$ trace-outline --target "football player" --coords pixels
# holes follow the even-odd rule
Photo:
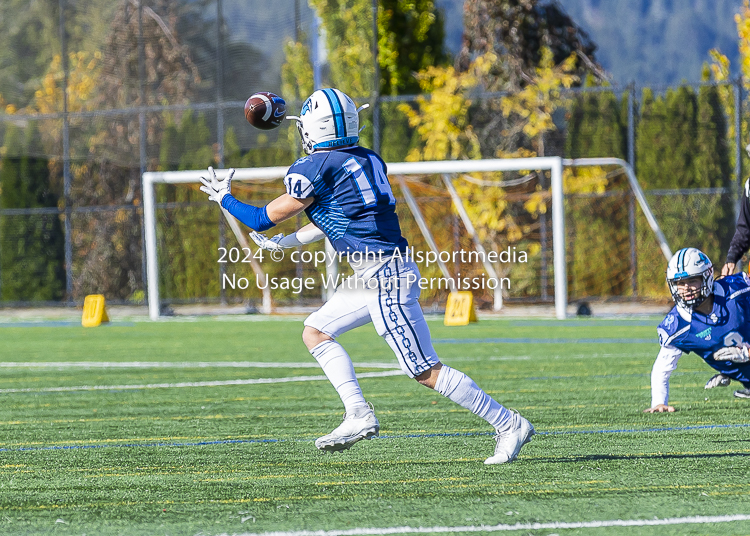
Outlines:
[[[346,450],[357,442],[379,435],[379,422],[363,395],[349,355],[336,340],[343,333],[371,322],[393,351],[405,374],[441,394],[487,421],[496,431],[495,453],[484,461],[487,465],[513,461],[524,444],[531,440],[535,429],[524,417],[505,408],[477,386],[473,380],[461,372],[441,363],[431,343],[430,333],[418,301],[420,290],[414,282],[420,279],[417,264],[393,253],[406,252],[407,242],[402,236],[385,164],[378,154],[358,145],[359,111],[352,99],[337,89],[323,89],[314,92],[304,103],[299,117],[288,117],[296,121],[305,155],[289,168],[284,180],[286,193],[260,208],[241,203],[230,194],[232,169],[225,180],[217,181],[210,168],[211,180],[204,178],[202,190],[237,218],[255,231],[264,231],[304,210],[311,223],[289,236],[269,239],[257,233],[252,236],[261,247],[272,250],[305,244],[327,237],[337,252],[368,257],[366,262],[350,262],[355,274],[341,284],[330,300],[305,320],[302,338],[309,351],[318,362],[343,402],[345,413],[342,425],[316,440],[316,447],[324,451]]]
[[[693,352],[699,355],[707,364],[718,372],[705,385],[706,389],[729,385],[732,380],[740,382],[745,388],[734,392],[734,396],[740,398],[750,398],[750,343],[750,279],[746,273],[731,275],[715,281],[713,265],[707,256],[696,248],[684,248],[677,252],[668,263],[667,281],[675,306],[666,316],[657,329],[661,347],[653,366],[651,377],[652,406],[644,411],[650,413],[675,411],[673,406],[668,405],[669,379],[683,353]]]

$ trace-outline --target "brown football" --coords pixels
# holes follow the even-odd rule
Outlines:
[[[279,126],[285,118],[286,112],[286,105],[284,100],[279,96],[269,92],[259,92],[254,94],[246,101],[244,109],[246,119],[252,125],[257,128],[264,130],[270,130]]]

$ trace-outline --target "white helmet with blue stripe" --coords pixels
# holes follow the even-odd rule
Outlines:
[[[673,255],[668,264],[667,273],[667,281],[671,295],[676,305],[689,309],[701,304],[704,300],[713,294],[714,273],[712,264],[707,255],[695,248],[683,248]],[[678,281],[701,276],[701,288],[697,294],[685,299],[678,291]]]
[[[304,103],[299,116],[287,116],[288,119],[296,120],[304,151],[308,154],[320,149],[328,149],[356,144],[359,139],[359,123],[358,112],[370,105],[366,104],[357,109],[351,98],[337,89],[330,88],[315,91]]]

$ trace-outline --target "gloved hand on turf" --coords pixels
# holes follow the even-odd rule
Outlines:
[[[716,374],[708,380],[705,385],[704,389],[710,389],[721,386],[724,387],[729,385],[732,379],[722,374]]]
[[[713,359],[717,361],[730,361],[734,363],[746,363],[750,361],[750,344],[746,343],[740,343],[738,346],[726,347],[716,351],[713,355]]]
[[[254,231],[249,234],[252,239],[261,249],[269,251],[280,251],[284,249],[283,247],[279,245],[279,241],[284,238],[284,234],[278,234],[269,239],[263,234]]]
[[[219,181],[216,177],[215,171],[212,167],[208,167],[209,178],[204,177],[200,177],[200,180],[203,185],[199,189],[209,195],[209,200],[216,201],[220,206],[224,196],[231,193],[231,184],[232,178],[235,172],[233,168],[229,169],[227,176],[223,180]]]

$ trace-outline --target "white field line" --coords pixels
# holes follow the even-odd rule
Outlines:
[[[187,368],[320,368],[318,362],[282,363],[252,362],[247,361],[225,362],[221,361],[213,362],[159,362],[141,361],[119,362],[92,362],[85,361],[81,362],[0,362],[0,368],[81,368],[86,369],[93,368],[112,369],[121,368],[176,368],[180,369]],[[354,367],[367,368],[377,368],[392,369],[396,368],[396,363],[354,363]]]
[[[130,385],[116,385],[80,386],[35,388],[0,389],[0,394],[44,392],[100,391],[119,390],[133,390],[167,388],[206,387],[212,387],[242,385],[267,384],[313,381],[329,381],[325,375],[305,376],[278,378],[267,378],[238,380],[216,381],[168,383]],[[387,371],[356,374],[358,378],[369,378],[393,376],[405,374],[400,370],[391,370]]]
[[[570,356],[570,355],[563,356],[559,355],[547,355],[543,358],[539,357],[524,355],[510,355],[500,356],[496,355],[490,356],[453,356],[449,358],[451,360],[460,361],[475,361],[479,362],[490,361],[528,361],[532,360],[539,361],[544,361],[566,359],[596,359],[633,357],[633,353],[593,353],[582,355],[582,354]]]
[[[503,524],[495,525],[440,527],[403,527],[381,528],[358,528],[345,530],[291,531],[284,532],[242,533],[233,533],[231,536],[352,536],[431,533],[486,532],[492,532],[534,530],[594,528],[613,527],[628,527],[723,523],[750,520],[750,515],[739,514],[720,516],[698,516],[645,520],[613,520],[582,522],[517,523],[513,525]],[[230,536],[224,533],[216,536]]]

